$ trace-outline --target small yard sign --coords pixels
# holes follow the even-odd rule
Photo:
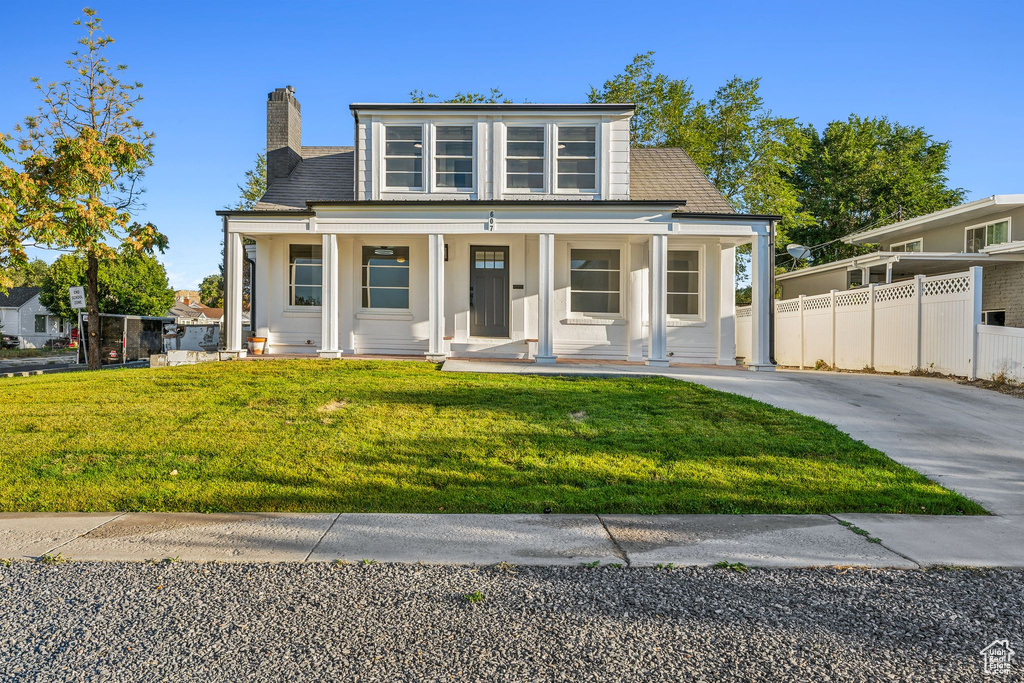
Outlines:
[[[71,307],[75,309],[82,309],[86,308],[86,299],[84,287],[78,286],[69,287]]]

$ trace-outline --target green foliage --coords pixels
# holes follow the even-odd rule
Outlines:
[[[449,99],[441,99],[441,97],[433,93],[425,93],[417,89],[410,92],[410,101],[414,103],[424,103],[428,101],[438,102],[470,104],[473,103],[511,103],[512,100],[504,96],[500,89],[492,87],[488,93],[483,93],[468,91],[465,92],[459,91]]]
[[[468,603],[472,604],[476,604],[480,603],[484,601],[485,597],[480,591],[473,591],[475,592],[468,593],[463,596],[463,599]]]
[[[212,363],[183,367],[49,375],[3,380],[3,419],[0,423],[0,511],[106,510],[481,513],[540,513],[548,507],[565,513],[877,513],[984,514],[981,508],[823,422],[743,397],[668,378],[592,378],[445,373],[431,363],[298,360],[251,363]],[[589,418],[580,424],[565,419],[574,410],[585,410]],[[343,396],[345,410],[321,410]]]
[[[267,188],[266,173],[266,154],[260,153],[256,158],[253,168],[245,172],[244,182],[237,186],[240,192],[240,200],[233,208],[237,210],[252,210],[265,193]]]
[[[203,305],[210,307],[219,308],[223,307],[224,285],[224,277],[220,274],[213,274],[205,277],[201,282],[199,287],[200,295],[200,299]]]
[[[8,270],[8,275],[11,287],[41,287],[50,265],[38,257],[29,261],[14,266]]]
[[[733,571],[739,573],[744,573],[749,571],[749,567],[744,564],[739,562],[733,563],[724,560],[715,564],[714,567]]]
[[[169,285],[164,266],[153,256],[136,253],[129,249],[124,249],[113,258],[100,261],[98,269],[99,312],[132,315],[165,316],[174,304],[174,290]],[[50,311],[69,320],[77,320],[77,311],[69,306],[68,287],[85,285],[87,264],[85,257],[70,254],[59,257],[50,268],[43,282],[40,300]]]
[[[864,229],[933,212],[962,203],[966,195],[963,188],[948,188],[949,142],[937,142],[923,128],[903,125],[885,118],[867,118],[851,115],[847,120],[830,122],[820,133],[811,125],[804,129],[810,152],[804,157],[792,179],[804,209],[813,217],[813,222],[789,231],[788,240],[810,246],[819,245]],[[874,247],[849,245],[836,241],[814,252],[815,263],[824,263],[871,251]]]

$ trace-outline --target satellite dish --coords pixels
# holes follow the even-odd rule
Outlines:
[[[794,260],[799,261],[809,259],[811,255],[811,249],[799,244],[791,244],[786,247],[788,253]]]

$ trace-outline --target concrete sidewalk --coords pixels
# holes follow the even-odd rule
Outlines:
[[[853,566],[914,568],[936,565],[1024,567],[1024,517],[952,517],[881,515],[487,515],[242,513],[238,514],[152,513],[62,514],[40,513],[4,513],[0,515],[0,558],[35,559],[48,554],[76,560],[144,561],[171,558],[195,561],[290,562],[362,561],[485,565],[503,562],[526,565],[567,565],[618,563],[631,566],[676,565],[712,565],[721,561],[771,567]],[[867,532],[867,536],[840,522],[847,522]]]

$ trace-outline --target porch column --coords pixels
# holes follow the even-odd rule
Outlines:
[[[225,349],[227,353],[242,357],[246,356],[246,349],[243,344],[242,333],[242,291],[243,287],[244,249],[243,236],[239,233],[227,231],[225,239],[226,262],[225,283]]]
[[[628,243],[626,262],[629,268],[629,316],[628,325],[629,335],[627,360],[637,362],[643,361],[643,330],[642,326],[643,320],[645,265],[644,258],[645,250],[641,244]]]
[[[735,287],[735,247],[722,245],[720,252],[720,275],[719,338],[718,365],[736,366]]]
[[[317,354],[322,358],[340,358],[339,343],[339,266],[338,239],[336,234],[322,234],[322,280],[321,315],[321,343]]]
[[[766,233],[757,235],[752,242],[751,273],[752,299],[751,315],[752,325],[751,353],[747,363],[748,369],[754,371],[774,370],[775,366],[770,361],[770,346],[769,339],[771,310],[774,305],[774,293],[771,289],[771,269],[770,236]]]
[[[667,234],[654,234],[650,240],[650,311],[648,353],[647,365],[652,366],[667,367],[669,363],[667,352]]]
[[[427,359],[433,362],[442,362],[446,359],[447,355],[444,349],[444,332],[445,328],[444,311],[444,236],[440,234],[429,234],[428,239],[428,313],[429,335],[428,350],[426,354]]]
[[[554,234],[550,233],[539,234],[539,262],[538,277],[539,281],[538,296],[538,346],[535,361],[541,364],[550,364],[556,362],[556,357],[553,353],[553,333],[555,322],[554,299],[554,284],[555,280],[554,267]]]

